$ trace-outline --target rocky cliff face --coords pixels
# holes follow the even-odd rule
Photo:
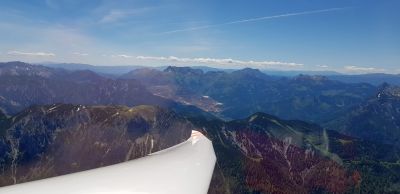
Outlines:
[[[2,126],[3,133],[0,139],[0,185],[6,185],[39,179],[100,167],[138,158],[183,142],[189,138],[193,127],[189,122],[173,113],[156,107],[148,106],[140,106],[131,108],[119,106],[89,106],[56,104],[54,105],[32,107],[8,119],[9,124]]]

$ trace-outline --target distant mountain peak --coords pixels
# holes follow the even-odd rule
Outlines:
[[[53,75],[55,71],[52,69],[44,66],[38,65],[34,65],[23,62],[18,61],[14,61],[12,62],[0,63],[0,75],[21,76],[19,75],[30,76],[49,77]]]
[[[165,70],[164,68],[164,72],[171,73],[188,74],[192,74],[199,75],[204,73],[203,71],[199,69],[195,69],[190,67],[182,67],[172,66],[168,66]]]
[[[11,62],[0,63],[3,65],[30,65],[26,63],[21,61],[9,61]]]
[[[233,72],[238,73],[253,74],[264,74],[258,69],[256,69],[247,67],[239,70],[237,70]]]
[[[245,71],[250,72],[262,72],[258,69],[247,67],[245,68],[244,68],[241,70],[238,71],[242,71],[247,72]]]
[[[20,69],[26,68],[33,67],[33,65],[23,62],[19,61],[10,61],[12,62],[8,62],[0,63],[0,67],[1,69],[10,68],[16,68],[14,69],[22,68]]]
[[[242,68],[244,69],[237,70],[233,72],[232,73],[232,74],[237,75],[248,77],[252,77],[263,78],[269,77],[269,76],[262,72],[258,69],[248,68]]]

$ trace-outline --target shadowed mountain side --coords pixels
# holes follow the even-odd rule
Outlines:
[[[399,179],[400,167],[397,162],[400,158],[398,149],[391,146],[368,142],[340,134],[334,131],[324,130],[316,125],[300,121],[294,121],[282,120],[276,117],[261,113],[257,113],[243,120],[235,120],[230,122],[214,121],[191,120],[197,127],[202,129],[212,141],[218,158],[217,163],[209,193],[279,193],[283,194],[294,193],[389,193],[396,190],[396,185]]]
[[[345,134],[373,141],[396,145],[396,146],[400,146],[400,87],[383,84],[375,95],[362,103],[343,114],[339,117],[325,124],[327,128],[333,129]]]
[[[187,140],[194,128],[188,121],[172,112],[152,106],[139,106],[131,108],[119,106],[89,106],[56,104],[49,106],[37,106],[27,109],[8,119],[11,124],[2,127],[3,133],[0,140],[0,164],[1,168],[0,179],[0,185],[6,185],[50,177],[94,168],[113,164],[145,156],[149,154],[172,146]]]

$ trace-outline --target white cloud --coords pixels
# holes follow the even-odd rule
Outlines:
[[[101,20],[98,22],[103,23],[113,22],[115,21],[125,17],[130,14],[127,13],[119,10],[111,10],[107,15],[103,16]]]
[[[108,23],[115,22],[122,19],[135,15],[141,14],[146,12],[150,10],[152,8],[146,7],[143,8],[135,9],[124,10],[116,9],[111,10],[105,15],[100,19],[99,23]]]
[[[348,72],[366,73],[377,72],[384,72],[385,70],[386,69],[372,67],[368,67],[352,66],[345,66],[344,69]]]
[[[330,66],[324,65],[316,65],[316,67],[323,68],[328,68]]]
[[[10,51],[6,53],[9,55],[20,56],[29,56],[46,57],[52,57],[57,56],[53,53],[41,52],[28,52],[14,51]]]
[[[137,56],[136,59],[145,60],[159,61],[163,61],[179,63],[185,63],[186,65],[195,64],[204,64],[218,66],[225,66],[248,67],[262,68],[277,67],[290,67],[288,68],[296,67],[300,67],[304,66],[303,64],[287,62],[273,61],[246,61],[230,59],[206,58],[181,58],[173,56],[166,57],[148,56]]]
[[[74,54],[72,55],[82,56],[86,56],[90,55],[86,53],[75,52],[71,54]]]
[[[130,58],[134,57],[129,55],[123,54],[119,54],[115,55],[111,55],[111,57],[122,58]]]

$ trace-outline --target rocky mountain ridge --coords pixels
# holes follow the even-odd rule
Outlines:
[[[149,154],[172,146],[187,140],[194,128],[187,120],[170,111],[152,106],[139,106],[131,108],[122,106],[93,106],[58,104],[43,106],[35,106],[27,109],[8,119],[8,124],[0,126],[2,133],[0,140],[0,185],[5,185],[23,182],[85,170],[117,163],[145,156]]]

